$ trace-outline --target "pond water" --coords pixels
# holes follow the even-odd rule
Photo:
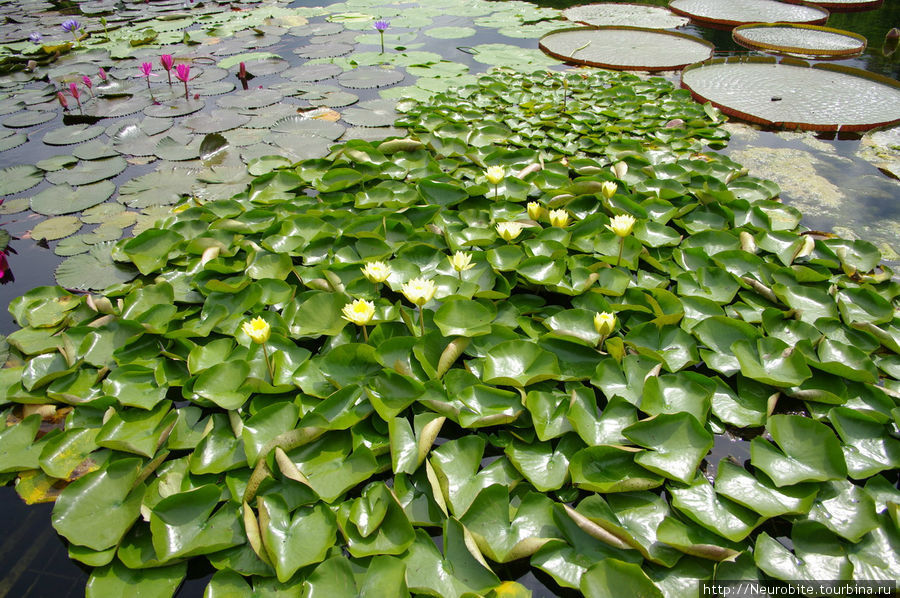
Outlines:
[[[724,152],[750,169],[751,174],[774,180],[782,187],[782,200],[802,209],[807,227],[873,240],[891,262],[900,259],[900,184],[860,155],[866,143],[858,139],[833,139],[808,133],[772,133],[734,122],[728,125],[733,137]],[[87,573],[67,558],[64,544],[49,525],[50,505],[24,506],[9,486],[0,488],[0,537],[0,597],[82,596]],[[16,328],[5,309],[12,299],[37,286],[54,284],[53,271],[63,259],[52,251],[58,242],[35,243],[28,232],[45,217],[26,210],[0,215],[0,224],[15,237],[8,260],[14,280],[7,275],[0,287],[0,333],[8,333]],[[888,58],[880,54],[881,42],[890,26],[900,25],[900,2],[890,1],[876,11],[833,15],[828,25],[861,33],[869,39],[869,47],[862,56],[838,62],[894,78],[900,77],[900,53]],[[535,39],[508,37],[488,27],[476,26],[474,36],[445,40],[427,36],[415,28],[394,28],[407,34],[404,45],[422,44],[421,50],[439,53],[447,59],[466,65],[473,75],[490,67],[466,49],[482,44],[501,43],[534,49],[538,45]],[[27,130],[29,142],[0,154],[0,168],[32,163],[60,154],[59,148],[42,145],[40,137],[60,124],[60,118]],[[718,54],[749,53],[733,43],[728,32],[689,25],[681,30],[715,43]],[[304,62],[292,50],[306,41],[286,34],[281,40],[260,50],[280,55],[294,66]],[[202,595],[210,570],[189,570],[188,579],[176,595],[182,598]],[[521,581],[534,590],[534,597],[568,595],[548,579],[528,573]],[[742,461],[747,455],[744,443],[721,437],[713,453],[714,462],[730,454]],[[429,28],[474,27],[473,19],[463,14],[456,16],[435,16]],[[113,180],[117,185],[153,170],[156,165],[133,164]],[[258,76],[251,85],[267,87],[283,80],[275,74]],[[380,97],[377,90],[353,90],[362,102]],[[46,187],[42,186],[8,196],[5,200],[28,197]],[[371,39],[358,45],[357,50],[377,51],[377,40]],[[562,9],[564,2],[544,3],[539,5]],[[309,23],[325,23],[325,16],[312,16]],[[312,6],[307,2],[293,2],[291,6]],[[396,86],[411,84],[410,76]],[[667,2],[656,0],[653,4],[664,6]],[[677,82],[676,74],[664,75]]]

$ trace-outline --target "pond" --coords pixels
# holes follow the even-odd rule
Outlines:
[[[259,30],[248,34],[245,23],[229,30],[229,20],[223,15],[218,33],[206,33],[189,19],[168,31],[158,25],[178,19],[154,22],[178,56],[212,54],[212,61],[195,61],[202,78],[191,80],[191,88],[207,101],[200,112],[175,117],[170,142],[158,145],[171,124],[163,114],[130,124],[132,133],[122,133],[134,113],[102,120],[97,137],[60,146],[41,141],[62,125],[62,114],[39,82],[29,82],[3,99],[10,115],[26,113],[14,105],[21,92],[29,105],[56,114],[45,122],[5,132],[25,132],[28,141],[0,153],[0,169],[43,163],[47,173],[59,173],[28,188],[7,195],[1,211],[3,227],[13,235],[8,263],[15,281],[6,277],[0,291],[0,332],[9,333],[16,327],[4,307],[33,287],[55,284],[53,273],[64,258],[145,228],[184,195],[197,192],[188,173],[171,168],[185,166],[202,171],[222,195],[251,179],[238,167],[256,157],[281,153],[297,159],[323,154],[326,145],[318,135],[311,147],[291,136],[306,135],[308,121],[279,132],[278,141],[266,146],[260,131],[324,99],[336,112],[323,111],[317,122],[332,125],[341,112],[345,117],[337,136],[349,127],[352,135],[390,134],[386,126],[396,116],[389,100],[469,83],[493,65],[557,69],[562,67],[538,53],[536,36],[566,24],[553,22],[554,12],[468,1],[419,11],[406,4],[380,6],[379,2],[351,1],[319,11],[302,2],[291,3],[305,17],[278,23],[253,22]],[[866,150],[866,143],[855,138],[833,139],[810,133],[772,133],[734,122],[726,126],[733,137],[722,151],[758,177],[773,180],[782,188],[781,199],[801,210],[807,227],[872,240],[891,263],[898,262],[900,247],[900,185],[865,156],[881,153],[874,162],[889,160],[890,149]],[[49,525],[49,506],[24,507],[9,486],[2,491],[4,514],[0,596],[81,595],[87,574],[67,558],[64,544]],[[34,242],[29,232],[48,217],[67,218],[49,195],[41,216],[21,201],[53,188],[60,192],[70,176],[82,176],[92,184],[111,179],[120,192],[128,181],[146,176],[124,194],[89,206],[89,218],[58,220],[55,225],[73,230],[46,232],[49,242]],[[871,45],[863,56],[839,62],[895,78],[900,72],[898,56],[882,57],[879,46],[890,25],[900,22],[900,4],[889,2],[876,11],[833,15],[828,25],[865,34]],[[161,51],[151,42],[136,45],[132,56],[118,61],[99,51],[88,62],[66,58],[45,67],[76,70],[112,63],[111,78],[133,82],[140,61],[151,60],[158,76],[150,83],[161,100],[182,94],[178,81],[170,92],[156,60]],[[371,16],[386,17],[392,22],[385,34],[386,50],[396,68],[386,80],[383,71],[337,85],[332,75],[293,70],[302,64],[330,65],[377,64],[382,60],[379,35],[371,29]],[[509,567],[505,579],[519,579],[538,596],[566,595],[549,576]],[[204,136],[220,132],[229,145],[216,172],[198,161]],[[748,53],[731,41],[729,33],[690,25],[682,30],[714,42],[718,54]],[[212,65],[226,57],[246,55],[251,87],[261,92],[278,91],[270,96],[238,93],[237,60],[223,69]],[[177,596],[201,596],[212,570],[191,568]],[[100,157],[111,163],[121,154],[129,158],[118,173],[105,178],[82,166]],[[747,456],[747,448],[720,435],[714,457]],[[126,4],[128,18],[145,21],[141,3]],[[201,46],[174,45],[184,28]],[[153,3],[162,7],[202,11],[202,4]],[[227,16],[250,14],[261,6],[250,2]],[[235,117],[244,124],[226,129],[219,121]],[[92,37],[103,35],[95,17],[91,22]],[[36,174],[5,170],[5,179]],[[427,51],[438,56],[420,54],[407,61],[396,57]],[[76,269],[74,275],[89,279],[94,272]],[[69,115],[79,111],[69,96]],[[80,159],[74,172],[61,170]],[[47,37],[62,37],[45,26]],[[191,128],[176,129],[191,117]],[[265,173],[265,161],[252,163]],[[202,121],[215,110],[223,111]]]

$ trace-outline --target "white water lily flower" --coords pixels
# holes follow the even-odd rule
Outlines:
[[[361,270],[363,274],[370,282],[377,283],[383,282],[391,275],[391,269],[389,265],[381,260],[367,263]]]
[[[549,219],[552,226],[561,228],[566,226],[569,222],[569,214],[563,209],[558,209],[549,211]]]
[[[454,269],[458,272],[467,271],[475,266],[471,263],[472,255],[468,253],[460,251],[456,251],[452,257],[447,256]]]
[[[616,322],[616,316],[610,312],[598,312],[594,317],[594,324],[595,328],[600,335],[604,337],[608,336],[615,328]]]
[[[515,222],[501,222],[496,225],[496,229],[501,238],[507,241],[511,241],[517,237],[518,237],[524,227],[521,223]]]

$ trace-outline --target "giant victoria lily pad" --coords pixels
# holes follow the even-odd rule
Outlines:
[[[592,26],[624,26],[641,27],[657,29],[667,29],[681,27],[689,22],[688,18],[676,15],[666,8],[652,5],[631,3],[598,3],[569,7],[562,11],[562,15],[568,20]]]
[[[770,126],[825,131],[862,131],[900,122],[900,85],[897,81],[848,67],[820,64],[811,67],[804,62],[751,57],[736,59],[715,59],[691,66],[682,73],[682,83],[699,101],[708,101],[728,114],[754,122]]]
[[[777,53],[825,58],[830,57],[840,58],[858,55],[865,50],[867,42],[866,38],[855,33],[813,25],[793,24],[770,24],[760,23],[739,26],[732,31],[733,40],[744,47]]]
[[[679,69],[689,64],[711,58],[714,49],[713,45],[703,40],[683,34],[636,27],[602,27],[598,28],[575,28],[556,31],[541,38],[539,46],[545,53],[564,61],[583,65],[625,70],[657,71]]]
[[[797,1],[789,3],[776,0],[672,0],[669,4],[669,9],[678,14],[686,16],[699,23],[710,26],[731,27],[747,23],[764,22],[771,23],[780,22],[816,24],[823,24],[828,20],[829,12],[815,4]]]

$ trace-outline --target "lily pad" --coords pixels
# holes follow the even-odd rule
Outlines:
[[[824,24],[829,15],[828,11],[820,8],[816,5],[803,2],[786,3],[775,0],[672,0],[668,6],[671,11],[705,24],[731,27],[748,23],[769,23],[784,22],[793,23]]]
[[[58,185],[68,184],[75,185],[85,185],[113,177],[125,170],[128,165],[124,158],[117,156],[99,160],[83,161],[71,169],[64,169],[47,173],[46,177],[49,182]]]
[[[389,86],[398,83],[403,80],[405,74],[395,69],[376,67],[359,67],[351,71],[345,72],[338,77],[338,81],[344,86],[353,89],[370,89]]]
[[[87,252],[67,258],[56,268],[55,277],[58,284],[66,288],[84,290],[102,290],[108,287],[131,280],[138,274],[137,270],[129,265],[116,262],[111,257],[112,242],[104,242],[95,245]]]
[[[547,54],[564,61],[582,65],[616,69],[654,71],[680,69],[687,65],[710,58],[715,46],[703,40],[683,34],[647,28],[627,27],[602,27],[598,28],[577,28],[555,31],[541,38],[539,46]]]
[[[620,3],[603,3],[575,6],[564,9],[561,14],[566,19],[592,26],[619,26],[642,27],[656,29],[673,29],[687,24],[689,19],[675,14],[663,7],[644,4]]]
[[[865,37],[851,32],[813,25],[791,24],[748,24],[735,28],[732,32],[734,41],[747,48],[784,54],[819,57],[843,57],[859,55],[866,49],[867,41]]]
[[[64,184],[50,187],[30,198],[30,206],[33,211],[40,214],[51,216],[67,214],[78,212],[104,202],[111,197],[115,190],[115,184],[109,181],[102,181],[97,183],[75,187]]]
[[[34,166],[28,165],[19,165],[6,168],[0,170],[0,195],[11,195],[28,189],[35,186],[43,180],[43,172]]]
[[[900,83],[873,75],[862,70],[823,64],[811,66],[794,63],[776,63],[771,59],[752,57],[738,60],[715,59],[689,67],[682,73],[682,83],[699,101],[708,101],[727,114],[764,125],[822,131],[860,131],[900,123]]]
[[[105,127],[98,125],[91,126],[86,124],[77,124],[62,127],[51,131],[45,134],[42,140],[45,144],[52,145],[64,145],[75,144],[90,140],[104,133]]]
[[[32,238],[37,240],[42,239],[50,241],[63,238],[73,234],[81,228],[82,224],[80,220],[74,216],[57,216],[59,217],[50,218],[39,223],[32,229],[31,234]]]

